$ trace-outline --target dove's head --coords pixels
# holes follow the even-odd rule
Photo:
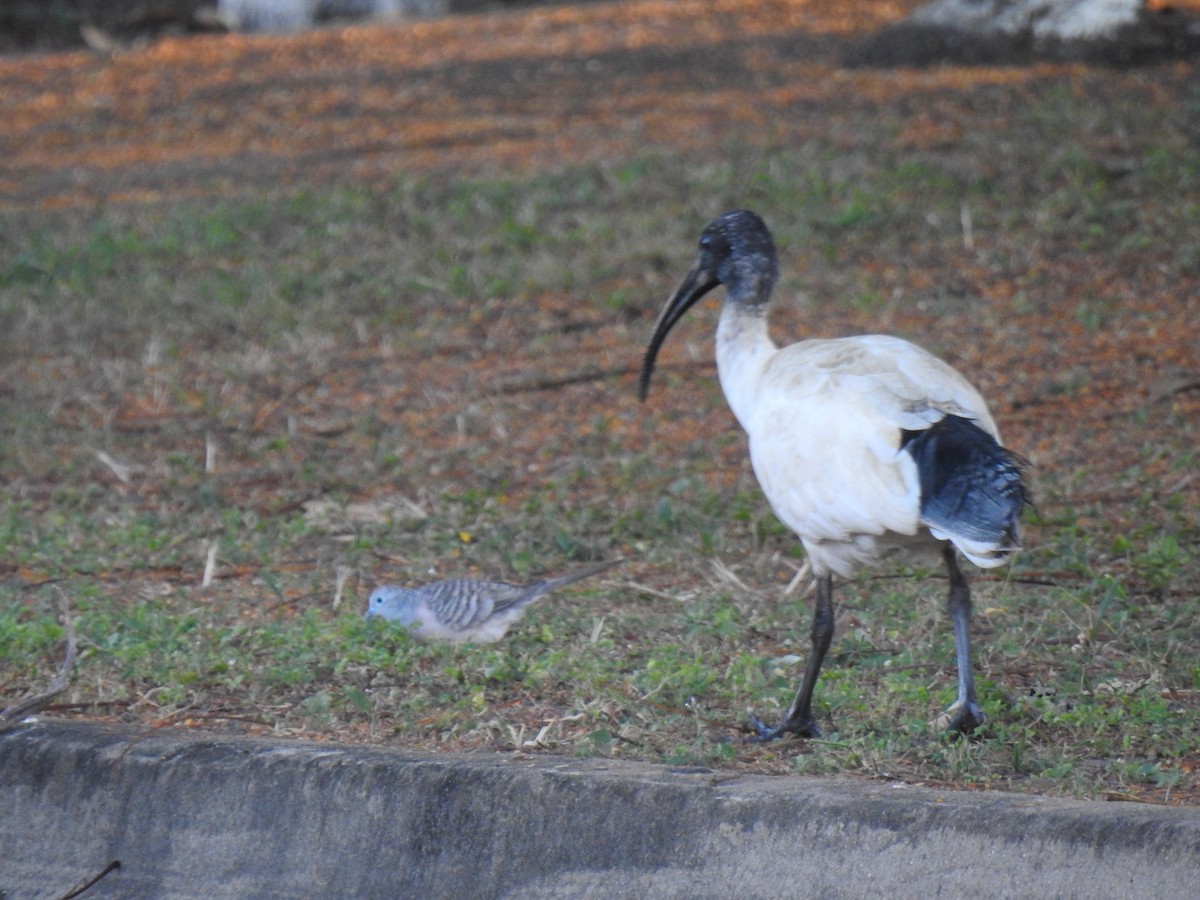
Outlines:
[[[366,618],[378,617],[407,626],[415,624],[418,619],[417,599],[413,591],[394,585],[382,585],[374,589],[369,597]]]

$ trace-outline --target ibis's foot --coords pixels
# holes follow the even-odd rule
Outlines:
[[[749,719],[749,727],[753,734],[746,739],[748,743],[763,743],[777,739],[788,733],[805,738],[821,738],[821,732],[813,718],[809,717],[803,720],[784,720],[774,727],[769,727],[755,716],[751,715]]]
[[[956,704],[947,709],[939,719],[938,723],[944,730],[953,734],[968,736],[986,721],[986,716],[975,702],[969,702],[962,704]]]

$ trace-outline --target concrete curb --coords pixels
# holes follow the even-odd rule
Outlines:
[[[945,792],[876,782],[747,776],[563,757],[421,755],[378,748],[201,735],[45,720],[0,734],[0,895],[8,899],[57,897],[117,859],[122,865],[87,891],[86,898],[509,897],[677,898],[758,897],[1185,897],[1200,894],[1200,809],[1059,800],[1011,794]]]

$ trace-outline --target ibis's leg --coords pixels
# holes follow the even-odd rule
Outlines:
[[[958,565],[955,549],[951,543],[946,543],[943,552],[949,575],[949,593],[947,601],[947,611],[953,623],[958,675],[958,694],[956,702],[949,710],[951,717],[947,730],[968,734],[984,722],[985,717],[977,703],[974,678],[970,655],[969,629],[971,606],[969,586]]]
[[[816,578],[816,597],[811,633],[811,650],[806,665],[802,682],[782,721],[772,729],[752,715],[750,722],[752,729],[757,733],[749,739],[754,742],[773,740],[788,732],[803,737],[820,737],[821,733],[812,714],[811,707],[812,696],[821,666],[832,641],[834,626],[834,618],[832,604],[832,575],[823,575]]]

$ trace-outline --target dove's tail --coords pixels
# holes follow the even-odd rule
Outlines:
[[[596,564],[584,569],[562,576],[535,583],[523,598],[522,605],[528,604],[550,592],[575,582],[595,575],[614,567],[623,562],[623,557]]]

